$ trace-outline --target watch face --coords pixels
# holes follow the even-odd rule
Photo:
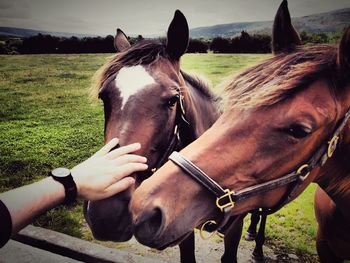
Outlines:
[[[53,172],[51,172],[53,176],[58,177],[65,177],[69,175],[70,175],[70,170],[66,168],[57,168],[53,170],[51,171]]]

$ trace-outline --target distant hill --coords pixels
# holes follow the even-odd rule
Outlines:
[[[292,18],[293,23],[297,30],[300,32],[304,31],[309,33],[334,32],[342,31],[345,27],[350,25],[350,8],[346,8],[319,14],[317,14],[301,17]],[[238,34],[243,30],[250,33],[262,33],[271,34],[273,21],[261,21],[259,22],[255,22],[235,23],[216,25],[212,26],[195,28],[190,30],[190,34],[191,38],[212,38],[220,36],[223,37],[232,37]]]
[[[309,33],[332,32],[339,32],[345,27],[350,25],[350,8],[342,9],[319,14],[316,14],[302,17],[292,18],[294,24],[298,31],[300,32],[304,31]],[[258,22],[248,22],[223,24],[205,27],[194,28],[190,30],[190,38],[213,38],[218,36],[225,37],[232,37],[238,35],[243,30],[250,33],[262,33],[271,34],[272,21],[262,21]],[[7,27],[0,27],[0,36],[21,37],[19,38],[38,35],[39,33],[53,35],[51,36],[68,37],[75,36],[79,38],[88,37],[96,37],[98,35],[58,32],[53,32],[38,30]],[[159,37],[156,35],[145,35],[148,37]]]
[[[17,37],[21,38],[24,37],[28,37],[37,35],[40,33],[42,34],[55,36],[62,37],[70,37],[75,36],[79,38],[88,37],[95,37],[98,35],[86,34],[71,33],[59,32],[52,32],[39,30],[27,29],[20,28],[6,27],[0,27],[0,36]]]

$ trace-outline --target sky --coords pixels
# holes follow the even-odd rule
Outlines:
[[[176,9],[181,10],[187,18],[190,28],[236,22],[263,21],[272,20],[281,0],[162,0],[61,0],[0,0],[0,26],[25,28],[56,32],[63,32],[101,35],[115,34],[116,28],[120,28],[128,35],[164,35]],[[289,0],[289,9],[293,17],[297,17],[350,7],[350,0]]]

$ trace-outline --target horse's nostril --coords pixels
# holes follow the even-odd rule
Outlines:
[[[138,240],[140,243],[144,243],[148,244],[155,237],[156,237],[159,232],[160,232],[163,225],[163,214],[161,209],[157,207],[152,210],[148,213],[146,213],[143,217],[139,218],[138,222],[135,223],[135,236]]]

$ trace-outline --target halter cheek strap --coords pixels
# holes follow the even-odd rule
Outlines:
[[[182,94],[181,90],[179,90],[179,94],[178,101],[176,107],[176,114],[174,124],[173,132],[169,141],[169,143],[161,158],[159,159],[153,169],[150,169],[153,173],[163,165],[167,160],[171,153],[179,147],[181,143],[180,132],[180,123],[185,123],[187,127],[188,126],[191,126],[190,125],[186,118],[185,112],[184,101],[184,97]]]
[[[270,191],[289,184],[294,183],[291,188],[278,204],[271,208],[262,210],[264,214],[270,214],[275,212],[296,197],[300,185],[304,182],[311,172],[316,166],[323,166],[329,158],[331,158],[337,147],[341,134],[347,123],[350,117],[350,108],[349,108],[340,124],[327,144],[322,145],[313,155],[307,163],[303,164],[297,169],[294,171],[276,179],[263,183],[255,185],[236,191],[223,188],[198,167],[179,153],[174,151],[168,158],[182,169],[182,170],[210,192],[216,197],[216,206],[223,212],[223,219],[217,227],[218,232],[222,234],[226,231],[231,221],[230,218],[231,211],[237,201],[241,201],[256,195]],[[215,221],[208,221],[208,225],[212,227]]]
[[[155,166],[151,170],[153,173],[157,171],[167,160],[173,151],[178,150],[179,150],[180,146],[182,143],[180,135],[180,124],[184,124],[186,128],[191,126],[189,122],[186,118],[185,103],[185,98],[182,90],[183,90],[187,89],[186,88],[185,80],[180,70],[178,75],[179,79],[178,99],[176,107],[176,114],[174,124],[173,133],[168,145],[162,156],[157,162]]]

